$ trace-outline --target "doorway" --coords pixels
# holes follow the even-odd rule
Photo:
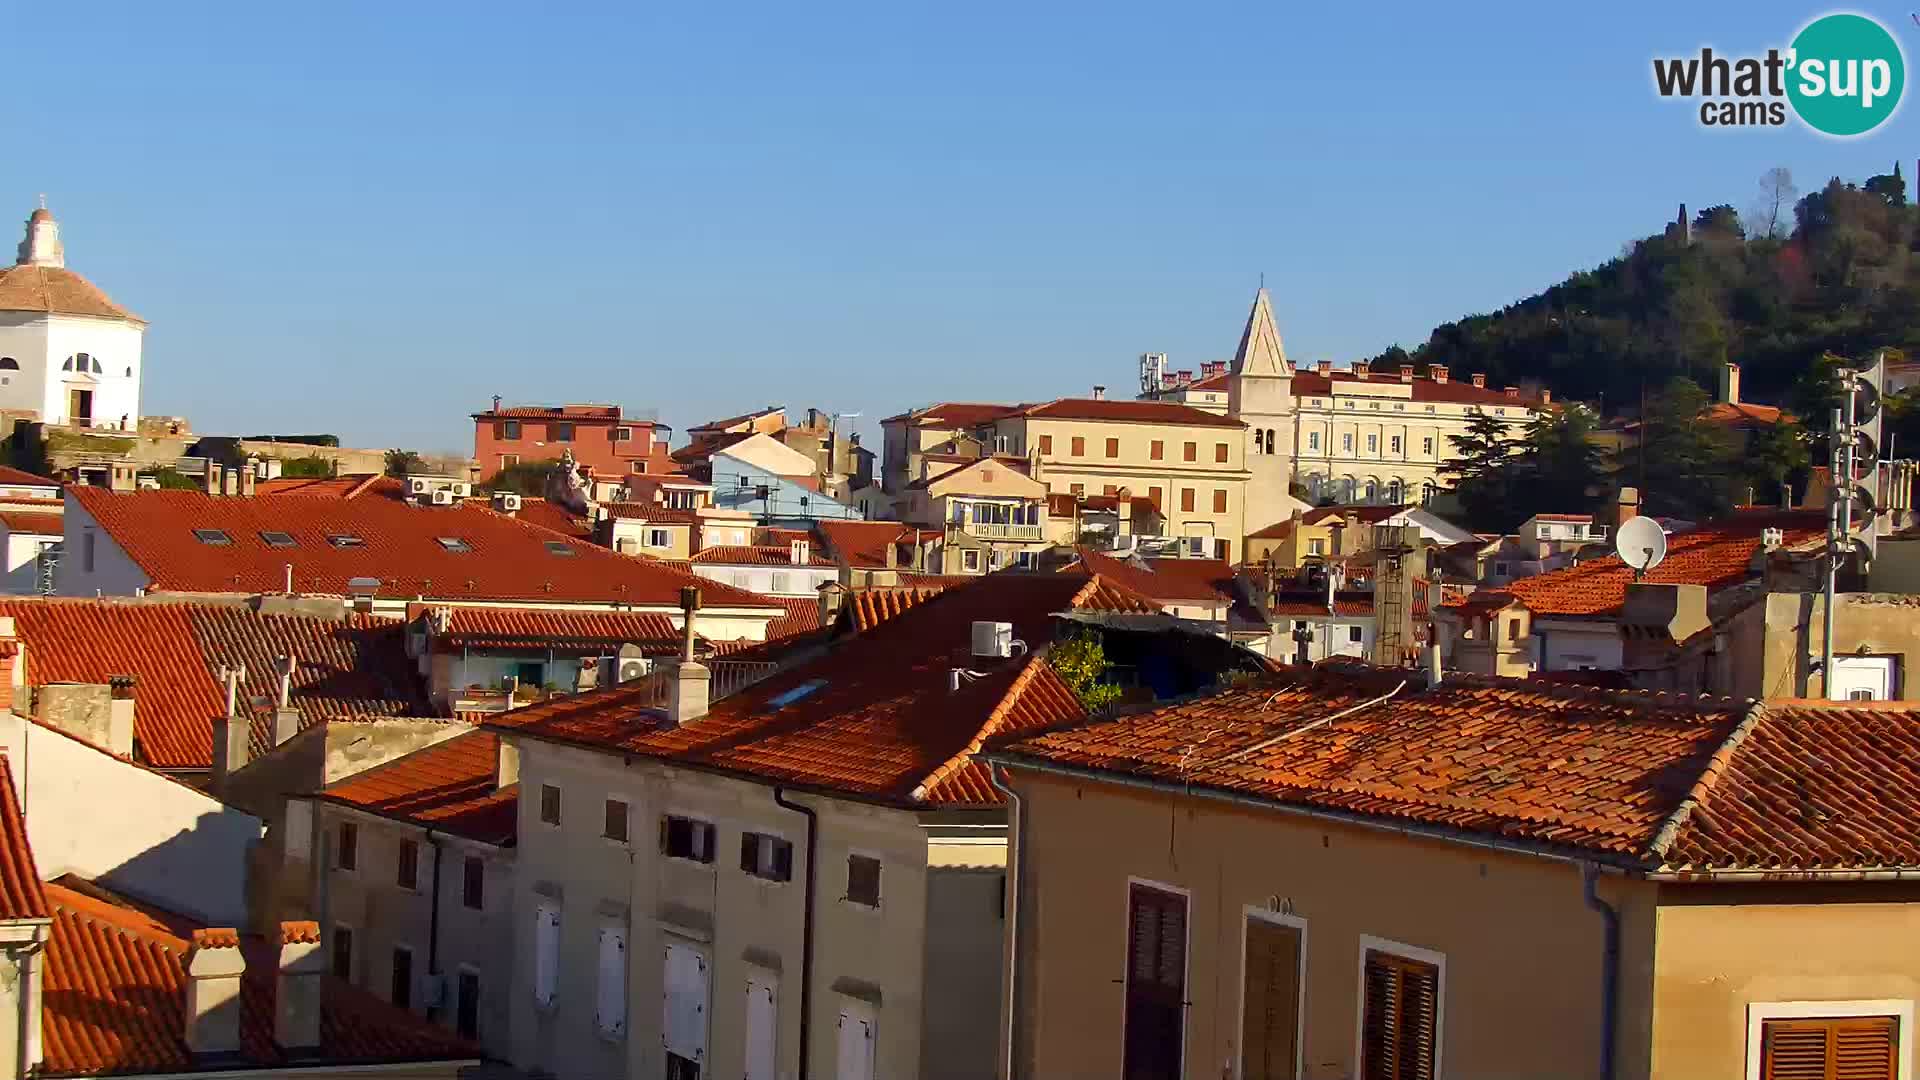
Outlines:
[[[72,426],[87,427],[92,426],[93,393],[91,389],[69,389],[68,421]]]

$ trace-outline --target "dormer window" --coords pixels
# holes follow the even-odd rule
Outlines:
[[[232,542],[230,535],[223,530],[207,528],[198,528],[193,530],[193,534],[201,543],[211,546],[229,546]]]
[[[289,533],[282,531],[262,531],[259,536],[270,548],[291,548],[297,546],[294,537]]]
[[[457,553],[466,553],[472,550],[470,546],[463,538],[447,536],[436,537],[437,542],[445,551]]]
[[[329,534],[327,538],[328,543],[338,549],[351,549],[362,548],[366,545],[364,539],[352,534]]]

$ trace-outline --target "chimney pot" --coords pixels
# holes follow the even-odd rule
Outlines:
[[[1471,375],[1471,382],[1474,387],[1479,388],[1485,388],[1486,383],[1484,373],[1475,373]]]
[[[206,493],[211,496],[219,496],[222,492],[222,468],[217,462],[209,460],[205,464],[203,472],[203,486]]]
[[[138,675],[110,675],[109,682],[110,694],[108,740],[107,749],[121,757],[132,758],[136,713],[136,698],[135,689],[138,683]]]
[[[1543,388],[1540,392],[1540,400],[1542,405],[1552,404],[1552,393],[1550,389]]]
[[[279,938],[280,949],[275,1000],[274,1041],[283,1050],[315,1049],[321,1044],[322,989],[325,971],[325,960],[318,923],[311,920],[281,923]]]
[[[191,948],[186,961],[185,1042],[194,1055],[232,1054],[240,1050],[240,995],[244,963],[237,932],[231,928],[210,928],[193,931]]]
[[[1520,388],[1517,386],[1507,386],[1503,388],[1506,398],[1517,400],[1520,396]]]
[[[1741,390],[1740,365],[1730,362],[1725,364],[1720,374],[1720,395],[1722,402],[1732,405],[1741,404]]]
[[[1403,364],[1399,366],[1399,375],[1402,382],[1409,383],[1413,380],[1415,368],[1413,364]]]
[[[1429,364],[1429,377],[1437,384],[1444,384],[1448,382],[1448,369],[1446,365],[1433,364]]]
[[[1106,388],[1104,385],[1095,385],[1092,389],[1092,400],[1104,400]]]
[[[1355,365],[1352,369],[1353,373],[1357,379],[1364,381],[1368,379],[1370,375],[1370,368],[1363,364],[1361,365]]]
[[[711,675],[707,667],[691,659],[684,659],[678,665],[674,673],[673,689],[669,707],[668,726],[676,728],[699,719],[707,714],[710,705]]]

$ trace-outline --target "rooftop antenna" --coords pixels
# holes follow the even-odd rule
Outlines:
[[[1633,570],[1635,581],[1642,580],[1647,572],[1658,566],[1667,555],[1667,538],[1664,530],[1656,520],[1648,517],[1635,517],[1621,524],[1615,533],[1615,549],[1622,561]]]

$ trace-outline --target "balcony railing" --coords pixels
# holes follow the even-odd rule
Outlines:
[[[566,695],[563,691],[524,686],[511,689],[468,689],[455,694],[453,709],[461,713],[485,713],[502,712]],[[743,691],[774,674],[780,665],[769,661],[736,661],[710,659],[701,661],[710,671],[709,702],[715,702]],[[624,685],[637,694],[640,707],[666,707],[670,702],[677,660],[656,661],[653,672]]]
[[[1037,524],[1012,524],[970,521],[961,523],[961,529],[970,535],[983,539],[996,540],[1037,541],[1042,539],[1042,527]]]

